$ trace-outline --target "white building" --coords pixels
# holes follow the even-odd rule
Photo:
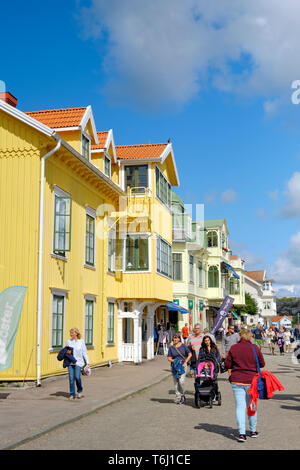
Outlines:
[[[246,271],[244,276],[245,282],[245,292],[250,294],[254,299],[257,303],[258,307],[258,314],[254,316],[249,315],[248,322],[250,324],[262,323],[268,326],[272,323],[272,318],[277,314],[276,306],[276,302],[275,293],[272,286],[273,280],[266,278],[266,270],[261,270],[257,271]]]
[[[284,315],[286,316],[277,316],[272,318],[272,324],[278,328],[279,329],[283,327],[286,328],[291,329],[292,327],[292,316],[288,316]]]

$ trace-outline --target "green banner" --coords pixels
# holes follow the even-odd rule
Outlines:
[[[0,293],[0,371],[11,368],[15,341],[17,333],[27,287],[19,286],[12,286]]]

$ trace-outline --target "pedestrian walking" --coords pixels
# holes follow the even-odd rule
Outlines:
[[[182,327],[182,337],[185,344],[187,340],[189,335],[189,330],[188,323],[184,323],[186,324]]]
[[[259,324],[257,324],[257,327],[251,331],[254,337],[254,342],[260,349],[261,351],[262,345],[262,344],[264,336],[264,332],[262,326]]]
[[[203,331],[203,338],[204,336],[208,336],[212,339],[213,343],[215,343],[216,345],[216,340],[215,336],[211,333],[210,333],[208,328],[205,328]]]
[[[177,334],[173,334],[173,345],[171,345],[168,351],[168,360],[172,365],[172,372],[174,384],[176,398],[175,399],[175,404],[182,404],[186,402],[185,393],[185,382],[186,370],[187,364],[190,359],[192,355],[191,351],[189,349],[185,344],[181,342],[180,336]]]
[[[277,344],[279,348],[280,354],[280,355],[284,355],[284,331],[281,327],[277,336]]]
[[[223,359],[227,356],[228,352],[233,344],[237,344],[239,342],[240,338],[240,337],[239,333],[235,333],[233,324],[232,326],[231,324],[228,329],[228,332],[223,335],[221,346],[221,355]]]
[[[155,325],[153,331],[154,347],[154,353],[157,353],[158,341],[158,335],[156,326]]]
[[[217,363],[220,363],[221,359],[221,357],[218,348],[214,342],[212,340],[210,336],[206,335],[203,338],[201,346],[199,353],[199,356],[203,357],[201,356],[211,355],[216,359]]]
[[[291,337],[291,333],[289,329],[287,328],[284,333],[283,338],[285,348],[285,352],[291,352],[292,350]]]
[[[274,329],[271,327],[270,326],[266,333],[266,338],[269,349],[271,355],[275,355],[275,345],[277,341],[276,335]]]
[[[169,339],[168,334],[164,327],[162,326],[161,326],[158,332],[158,343],[156,353],[156,355],[167,355],[167,346],[169,342]]]
[[[225,367],[231,370],[230,380],[235,401],[236,411],[236,420],[237,422],[239,435],[237,439],[240,442],[246,442],[246,412],[251,398],[248,392],[252,381],[257,372],[257,365],[252,343],[251,340],[251,331],[244,329],[240,331],[240,341],[232,346],[229,351],[225,363]],[[252,416],[248,416],[251,438],[256,438],[258,434],[256,429],[257,427],[257,412]],[[265,366],[265,362],[260,349],[257,345],[254,345],[257,355],[260,368]]]
[[[171,343],[172,343],[173,337],[173,336],[176,332],[175,328],[169,323],[167,325],[168,340],[168,344]]]
[[[192,355],[190,369],[190,373],[194,375],[195,378],[196,374],[196,365],[200,348],[201,348],[203,338],[203,334],[201,334],[201,325],[198,323],[194,325],[193,333],[195,333],[189,337],[187,341],[187,345],[189,348]]]
[[[73,349],[73,355],[77,363],[68,365],[69,378],[70,394],[69,400],[75,400],[76,396],[75,391],[75,382],[77,389],[77,398],[83,398],[82,391],[83,391],[81,377],[81,370],[85,365],[89,366],[89,360],[87,350],[85,343],[83,339],[81,339],[81,334],[77,328],[72,328],[70,331],[70,335],[71,339],[68,340],[66,347],[69,347]]]

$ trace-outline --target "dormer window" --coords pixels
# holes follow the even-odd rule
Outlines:
[[[88,160],[90,160],[90,149],[91,151],[90,139],[84,134],[82,134],[82,156],[86,158]]]
[[[104,159],[104,172],[107,177],[111,178],[111,162],[110,158],[108,158],[105,154]]]
[[[148,165],[131,165],[129,166],[125,166],[125,188],[131,188],[132,192],[136,194],[144,194],[148,185]]]
[[[217,232],[213,231],[211,231],[207,233],[207,247],[218,247],[218,236]]]

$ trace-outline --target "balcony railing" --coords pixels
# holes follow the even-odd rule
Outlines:
[[[127,212],[129,217],[150,217],[151,213],[151,189],[144,187],[128,187],[127,196]]]

